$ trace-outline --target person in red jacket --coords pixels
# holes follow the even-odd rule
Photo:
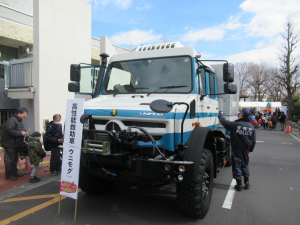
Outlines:
[[[260,130],[260,126],[261,127],[263,123],[261,119],[258,120],[259,128]]]

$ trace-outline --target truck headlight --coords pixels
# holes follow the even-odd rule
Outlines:
[[[165,164],[164,166],[164,170],[168,172],[172,169],[171,168],[170,164]]]
[[[182,181],[183,180],[183,176],[182,175],[178,175],[177,179],[179,180],[177,181]]]
[[[178,168],[179,172],[185,172],[185,166],[183,165],[179,165]]]

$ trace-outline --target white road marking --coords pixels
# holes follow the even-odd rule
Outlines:
[[[280,142],[283,144],[293,145],[292,144],[292,143]]]
[[[291,136],[299,142],[300,142],[300,139],[291,133],[290,134]]]
[[[299,191],[300,189],[297,189],[290,187],[291,191],[295,190]]]
[[[257,141],[255,142],[264,143],[264,141],[263,141]]]
[[[236,192],[234,187],[236,183],[235,179],[232,179],[232,181],[226,196],[223,204],[222,208],[231,209],[235,193]]]

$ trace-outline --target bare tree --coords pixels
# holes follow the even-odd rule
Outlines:
[[[286,98],[288,106],[288,118],[291,119],[292,117],[292,96],[296,93],[298,88],[299,88],[300,82],[298,78],[297,72],[299,69],[299,63],[295,55],[295,51],[297,47],[299,40],[299,34],[294,32],[294,24],[290,18],[286,23],[286,27],[285,32],[281,35],[284,41],[283,46],[279,55],[280,69],[281,73],[277,75],[278,79],[282,82],[286,91]]]
[[[268,67],[267,65],[263,63],[259,64],[252,63],[249,66],[250,73],[248,81],[250,89],[251,89],[254,94],[254,100],[262,101],[267,91],[265,84],[265,82],[267,78],[267,73]]]
[[[283,85],[281,81],[281,80],[278,79],[278,75],[280,74],[280,70],[276,67],[272,66],[274,67],[270,67],[267,72],[267,78],[265,84],[267,92],[266,93],[268,96],[268,100],[276,102],[282,101],[283,99],[284,86]]]
[[[169,42],[169,40],[165,34],[164,34],[162,38],[160,40],[161,43],[165,43]]]
[[[249,83],[248,82],[251,71],[250,69],[251,63],[243,62],[235,64],[235,72],[239,78],[240,86],[240,93],[245,94],[249,87]]]

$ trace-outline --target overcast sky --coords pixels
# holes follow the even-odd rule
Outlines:
[[[98,38],[103,35],[107,35],[112,43],[126,48],[130,48],[130,43],[134,47],[148,44],[159,43],[164,34],[170,42],[180,41],[184,46],[191,46],[206,59],[226,59],[234,63],[244,61],[252,61],[257,62],[264,61],[276,63],[278,56],[278,49],[282,43],[280,34],[284,29],[284,25],[288,17],[292,18],[296,26],[296,31],[300,32],[300,0],[213,0],[209,1],[205,0],[186,1],[170,0],[87,0],[92,6],[92,36]],[[300,47],[296,53],[300,55]]]

